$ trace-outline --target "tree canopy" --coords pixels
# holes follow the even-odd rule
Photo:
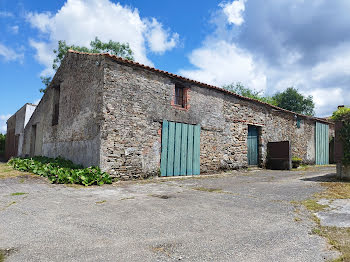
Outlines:
[[[276,103],[277,106],[297,113],[308,115],[313,115],[314,113],[314,106],[313,97],[311,96],[304,97],[300,92],[299,94],[298,90],[292,87],[288,87],[285,91],[276,93],[272,98]]]
[[[350,108],[343,106],[345,107],[340,107],[335,111],[333,113],[331,119],[334,120],[345,120],[349,122],[350,120]]]
[[[5,145],[6,135],[0,133],[0,156],[3,155],[4,155],[5,149]]]
[[[231,91],[239,95],[247,97],[254,99],[280,107],[284,109],[292,111],[298,113],[308,115],[314,115],[314,104],[312,96],[308,96],[306,97],[301,94],[298,90],[293,87],[288,87],[285,91],[276,93],[272,96],[268,96],[263,94],[263,92],[250,89],[245,87],[240,83],[232,84],[223,86],[224,89]]]
[[[227,90],[235,93],[242,96],[254,99],[267,103],[274,105],[276,105],[274,100],[269,96],[264,96],[262,91],[253,90],[245,87],[239,82],[235,84],[226,85],[222,87]]]
[[[53,51],[56,56],[53,62],[53,68],[56,72],[69,49],[80,52],[95,53],[108,53],[130,60],[134,60],[133,53],[128,43],[124,43],[116,42],[111,40],[108,42],[103,42],[96,37],[90,44],[90,48],[83,46],[69,45],[63,40],[58,41],[58,48]],[[51,81],[53,77],[41,77],[42,82],[45,86],[45,88],[40,89],[40,92],[45,92]]]

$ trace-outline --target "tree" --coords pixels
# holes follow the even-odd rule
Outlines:
[[[114,55],[130,60],[134,60],[133,53],[128,43],[121,43],[110,40],[110,41],[105,43],[101,41],[95,36],[95,40],[90,42],[90,48],[82,46],[69,45],[63,40],[58,41],[58,48],[53,51],[56,56],[53,62],[53,68],[56,72],[62,61],[67,53],[69,49],[74,50],[79,52],[96,53],[111,53],[109,54]],[[45,88],[40,89],[40,92],[45,92],[49,85],[53,77],[41,77],[42,82],[45,86]]]
[[[237,82],[239,83],[222,86],[227,90],[235,93],[242,96],[254,99],[273,105],[298,113],[308,115],[314,115],[314,104],[312,96],[306,97],[299,93],[298,90],[292,87],[287,88],[284,92],[279,92],[272,96],[264,96],[261,91],[257,91],[253,89],[254,90],[244,87],[241,83]]]
[[[223,88],[227,90],[235,93],[242,96],[254,99],[267,103],[274,105],[275,105],[275,101],[270,96],[266,96],[262,95],[262,91],[258,91],[253,89],[250,89],[245,87],[239,82],[235,83],[237,84],[231,83],[233,84],[223,86]]]
[[[51,82],[52,78],[53,77],[48,77],[40,76],[40,78],[42,82],[45,86],[45,88],[43,88],[39,89],[40,92],[45,93],[46,90]]]
[[[312,96],[308,96],[306,97],[299,93],[298,90],[293,87],[288,87],[285,91],[276,93],[272,98],[275,102],[276,106],[298,113],[308,115],[313,115],[314,113],[314,106],[313,98]]]
[[[5,149],[5,145],[6,135],[0,133],[0,156],[3,155],[4,155]]]
[[[334,111],[331,117],[332,120],[345,120],[349,122],[350,122],[350,108],[348,107],[342,106],[344,107],[340,107],[335,111]]]

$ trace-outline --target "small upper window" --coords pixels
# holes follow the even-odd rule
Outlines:
[[[54,126],[58,124],[59,116],[59,110],[60,92],[60,87],[55,87],[53,91],[53,107],[52,122],[52,126]]]
[[[298,118],[297,119],[297,128],[300,128],[301,127],[302,119]]]
[[[181,106],[182,108],[186,108],[187,102],[186,89],[183,87],[176,84],[175,87],[175,95],[174,104],[178,106]]]

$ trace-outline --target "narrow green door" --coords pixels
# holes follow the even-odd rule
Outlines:
[[[315,134],[316,160],[316,165],[325,165],[329,164],[329,127],[327,124],[319,123],[321,122],[316,122]]]
[[[256,126],[248,125],[248,137],[247,141],[248,145],[248,165],[258,165],[258,138],[259,140],[258,133],[258,129]]]
[[[161,165],[161,176],[171,176],[192,175],[196,175],[200,174],[200,125],[192,125],[188,124],[171,122],[164,120],[162,128],[162,142]]]

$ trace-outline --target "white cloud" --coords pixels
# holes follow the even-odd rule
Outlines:
[[[46,66],[44,74],[48,74],[51,70],[53,57],[52,50],[56,48],[58,40],[64,40],[69,44],[89,46],[90,41],[97,36],[103,41],[111,41],[128,42],[134,53],[135,61],[149,65],[153,64],[147,57],[147,43],[152,52],[160,54],[175,47],[178,40],[178,34],[171,34],[168,30],[164,30],[162,24],[155,19],[149,18],[141,18],[137,9],[121,5],[120,3],[114,3],[109,0],[68,0],[60,10],[54,14],[48,12],[40,13],[29,13],[26,18],[34,28],[37,28],[42,35],[47,37],[47,41],[31,39],[30,45],[37,50],[37,60],[41,63]]]
[[[149,30],[146,37],[148,41],[151,51],[161,54],[168,50],[170,50],[176,46],[179,40],[179,36],[176,32],[171,35],[168,30],[164,30],[162,26],[157,20],[153,18],[152,21],[148,22],[147,25],[149,29]]]
[[[325,60],[312,67],[308,75],[305,75],[304,79],[307,79],[313,85],[313,89],[310,90],[310,94],[314,96],[315,107],[317,113],[322,116],[331,115],[332,111],[336,110],[337,106],[342,104],[349,105],[350,97],[349,87],[350,83],[350,46],[342,46],[342,48],[337,47],[333,50],[329,49],[330,55],[325,57]]]
[[[284,72],[279,71],[278,69],[272,70],[267,74],[275,79],[274,86],[274,91],[282,91],[286,88],[292,86],[298,88],[301,93],[305,95],[312,95],[315,106],[315,110],[318,116],[330,116],[332,112],[336,110],[337,106],[342,104],[349,105],[350,97],[350,93],[348,90],[350,83],[350,46],[343,45],[342,48],[336,47],[333,49],[329,49],[329,54],[324,56],[324,60],[301,70],[297,65],[293,68],[285,68]]]
[[[209,34],[203,43],[202,46],[192,51],[189,56],[190,63],[194,66],[194,69],[183,69],[178,72],[187,77],[192,78],[207,83],[220,86],[237,82],[241,82],[246,87],[260,91],[266,91],[267,77],[264,71],[264,66],[261,62],[256,60],[250,52],[239,46],[228,36],[229,32],[222,25],[230,24],[241,25],[244,21],[243,16],[246,0],[237,0],[232,2],[227,2],[219,4],[220,10],[212,21],[217,27],[213,34]]]
[[[239,26],[244,23],[243,13],[245,10],[245,2],[248,0],[236,0],[230,3],[231,2],[228,2],[219,4],[220,7],[222,8],[224,13],[227,17],[229,24],[234,24],[237,26]]]
[[[28,13],[27,18],[27,19],[31,24],[32,26],[37,28],[38,29],[43,33],[49,33],[52,19],[54,16],[49,12],[44,12],[42,13]]]
[[[189,57],[190,61],[196,68],[192,70],[180,70],[180,74],[196,80],[215,85],[221,86],[225,84],[229,84],[235,82],[241,82],[244,86],[258,90],[264,91],[266,87],[266,76],[259,70],[259,66],[255,63],[252,56],[245,51],[237,47],[234,43],[230,43],[223,41],[217,41],[213,40],[202,47],[194,50]]]
[[[54,43],[41,42],[30,39],[29,42],[32,47],[36,49],[37,52],[36,57],[37,61],[42,64],[45,65],[45,69],[43,70],[41,74],[45,76],[54,74],[54,71],[52,67],[52,64],[55,57],[52,50],[57,48]]]
[[[16,61],[23,62],[24,56],[24,54],[20,52],[17,52],[11,48],[8,47],[0,43],[0,57],[4,57],[2,58],[6,61]]]
[[[346,105],[350,98],[349,94],[343,92],[343,89],[339,88],[322,89],[320,88],[318,89],[313,89],[309,94],[313,96],[313,100],[315,104],[315,110],[318,114],[319,116],[324,117],[330,116],[332,112],[336,110],[338,105],[342,105],[345,103]]]
[[[11,30],[13,34],[18,34],[19,28],[19,26],[17,25],[13,26],[11,26],[10,29]]]
[[[341,77],[347,76],[350,81],[350,46],[342,45],[342,46],[328,51],[332,54],[328,55],[325,55],[325,59],[312,68],[312,76],[313,80],[317,81],[321,81],[330,78],[335,78],[338,76],[343,76]]]
[[[211,21],[215,26],[215,30],[207,35],[201,46],[190,53],[189,60],[195,69],[181,69],[180,73],[197,80],[221,86],[233,82],[242,82],[245,87],[263,90],[269,95],[283,91],[287,88],[292,86],[298,89],[304,95],[312,95],[315,103],[315,111],[317,116],[329,116],[341,104],[349,105],[350,97],[350,38],[346,33],[350,28],[350,19],[346,11],[350,6],[350,2],[345,0],[336,1],[333,6],[324,1],[306,1],[302,0],[294,1],[283,0],[249,1],[249,6],[246,0],[230,0],[221,4],[213,14]],[[334,19],[328,20],[330,14],[334,14]]]
[[[9,17],[13,17],[14,15],[10,12],[4,11],[0,11],[0,17],[5,17],[3,18]]]
[[[5,115],[0,115],[0,133],[1,133],[5,134],[7,130],[7,126],[6,121],[12,116],[9,114]]]

